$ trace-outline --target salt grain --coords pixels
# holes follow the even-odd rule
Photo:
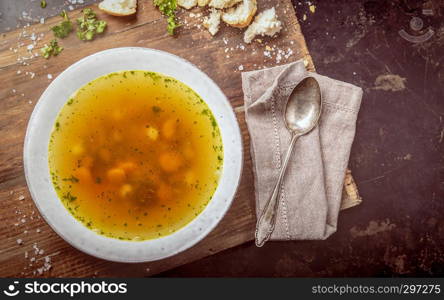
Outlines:
[[[17,244],[20,245],[23,243],[23,240],[19,238],[19,239],[16,240]]]
[[[51,80],[53,77],[50,73],[49,75],[48,73],[47,78]]]

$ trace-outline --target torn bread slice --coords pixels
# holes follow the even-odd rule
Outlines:
[[[222,20],[226,23],[234,27],[243,28],[248,26],[251,22],[257,10],[257,0],[243,0],[243,2],[235,7],[231,8],[224,12],[222,16]]]
[[[100,3],[98,7],[102,10],[108,14],[116,16],[127,16],[136,13],[137,4],[137,0],[105,0]]]
[[[242,1],[243,0],[212,0],[209,2],[209,6],[214,8],[221,9],[229,8]]]
[[[202,7],[207,6],[210,2],[210,0],[198,0],[198,6]]]
[[[221,16],[221,11],[216,9],[212,8],[210,13],[209,16],[205,17],[203,23],[204,27],[206,27],[210,33],[210,34],[214,36],[218,31],[219,29],[220,20]]]
[[[190,9],[196,6],[198,2],[198,0],[177,0],[177,5],[186,9]]]
[[[247,29],[244,34],[244,42],[248,44],[253,40],[256,35],[262,35],[262,36],[266,35],[272,37],[282,29],[282,23],[278,19],[276,13],[275,8],[273,7],[262,12],[255,17],[254,21]]]

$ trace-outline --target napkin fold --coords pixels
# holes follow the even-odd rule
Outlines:
[[[306,71],[303,60],[289,64],[256,71],[242,73],[242,83],[244,95],[246,122],[250,133],[255,189],[256,215],[259,216],[270,196],[276,180],[291,139],[290,133],[285,126],[283,114],[288,97],[296,85],[303,79],[309,76],[314,77],[320,85],[322,97],[322,112],[319,125],[308,134],[301,137],[297,141],[281,188],[279,208],[275,229],[271,237],[272,240],[317,240],[326,238],[336,231],[344,181],[351,147],[355,133],[356,121],[362,97],[362,89],[356,86]]]

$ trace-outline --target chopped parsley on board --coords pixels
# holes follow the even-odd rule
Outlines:
[[[167,30],[170,35],[173,35],[176,28],[180,26],[176,21],[176,17],[175,13],[177,6],[176,0],[154,0],[154,4],[167,18]]]
[[[63,10],[60,14],[64,19],[61,23],[50,28],[53,32],[55,37],[60,38],[64,38],[68,36],[71,31],[72,33],[73,27],[73,25],[68,16],[65,10]]]
[[[49,45],[45,45],[41,50],[42,56],[47,59],[51,56],[56,56],[62,52],[63,48],[64,47],[59,46],[57,41],[56,39],[52,39]]]
[[[90,8],[86,8],[82,10],[83,16],[77,19],[77,23],[78,27],[77,34],[78,38],[82,40],[87,41],[94,39],[95,35],[103,33],[107,25],[106,21],[98,20],[96,15],[94,11]]]

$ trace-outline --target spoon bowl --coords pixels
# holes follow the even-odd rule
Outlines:
[[[322,103],[321,102],[321,94],[318,82],[312,77],[307,77],[300,82],[294,89],[290,95],[284,113],[286,127],[295,134],[302,135],[307,133],[313,129],[318,122],[320,115]]]

